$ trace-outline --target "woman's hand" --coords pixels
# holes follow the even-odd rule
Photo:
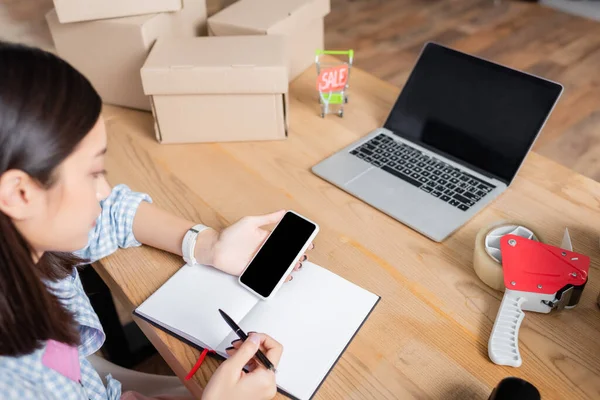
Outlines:
[[[198,247],[196,250],[196,258],[201,263],[211,265],[231,275],[239,276],[268,236],[270,232],[261,227],[268,225],[276,224],[282,219],[285,214],[285,209],[271,214],[260,216],[253,216],[245,217],[228,227],[218,234],[214,232],[206,233],[216,235],[210,248],[204,250]],[[301,268],[302,262],[308,259],[308,255],[303,255],[294,268],[295,271]],[[288,281],[292,279],[291,275],[287,280]],[[314,247],[311,243],[310,249]]]
[[[222,363],[213,375],[204,390],[202,400],[261,400],[272,399],[276,394],[277,390],[274,372],[266,369],[263,365],[255,361],[254,357],[259,347],[276,368],[279,363],[282,354],[283,348],[277,341],[265,334],[251,333],[248,339],[244,342],[238,341],[234,342],[234,347],[228,349],[229,359]],[[250,365],[250,373],[243,370],[246,365]]]

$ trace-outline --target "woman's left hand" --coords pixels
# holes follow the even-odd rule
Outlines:
[[[220,232],[209,252],[207,263],[231,275],[239,276],[266,239],[270,232],[262,228],[267,225],[277,224],[282,219],[285,214],[285,209],[271,214],[259,216],[251,216],[245,217]],[[308,260],[306,253],[295,266],[294,272],[301,268],[302,262]],[[290,274],[286,281],[293,279]],[[315,248],[312,243],[310,249]],[[199,259],[206,259],[206,257],[200,257]]]

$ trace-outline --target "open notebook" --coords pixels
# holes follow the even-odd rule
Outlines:
[[[269,301],[262,301],[246,290],[237,282],[237,278],[205,266],[184,266],[142,304],[135,310],[134,314],[197,347],[213,349],[223,357],[227,357],[225,350],[237,337],[219,314],[218,309],[222,309],[239,324],[244,331],[265,332],[283,344],[284,352],[279,364],[276,378],[279,390],[290,397],[304,400],[311,398],[377,303],[379,297],[319,266],[306,261],[301,271],[295,272],[293,281],[283,285],[274,298]]]

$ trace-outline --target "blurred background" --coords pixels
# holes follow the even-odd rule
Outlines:
[[[559,82],[565,86],[564,94],[535,146],[535,151],[594,180],[600,179],[600,1],[570,0],[543,0],[539,2],[496,0],[331,0],[331,13],[325,18],[325,33],[326,49],[354,49],[356,53],[354,66],[365,70],[399,88],[403,85],[425,42],[433,41]],[[24,43],[53,51],[52,41],[44,16],[53,7],[52,0],[0,0],[0,39]],[[149,372],[171,374],[170,369],[157,354],[141,362],[136,362],[137,369]],[[206,0],[209,17],[236,0]],[[120,325],[132,327],[130,315],[116,302]],[[91,291],[99,296],[108,296],[103,287],[90,287]],[[143,341],[135,331],[130,329],[127,334]]]

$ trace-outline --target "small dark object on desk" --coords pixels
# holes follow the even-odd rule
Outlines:
[[[510,377],[504,379],[495,387],[488,400],[540,400],[541,398],[539,391],[533,385],[526,381],[515,377]]]

